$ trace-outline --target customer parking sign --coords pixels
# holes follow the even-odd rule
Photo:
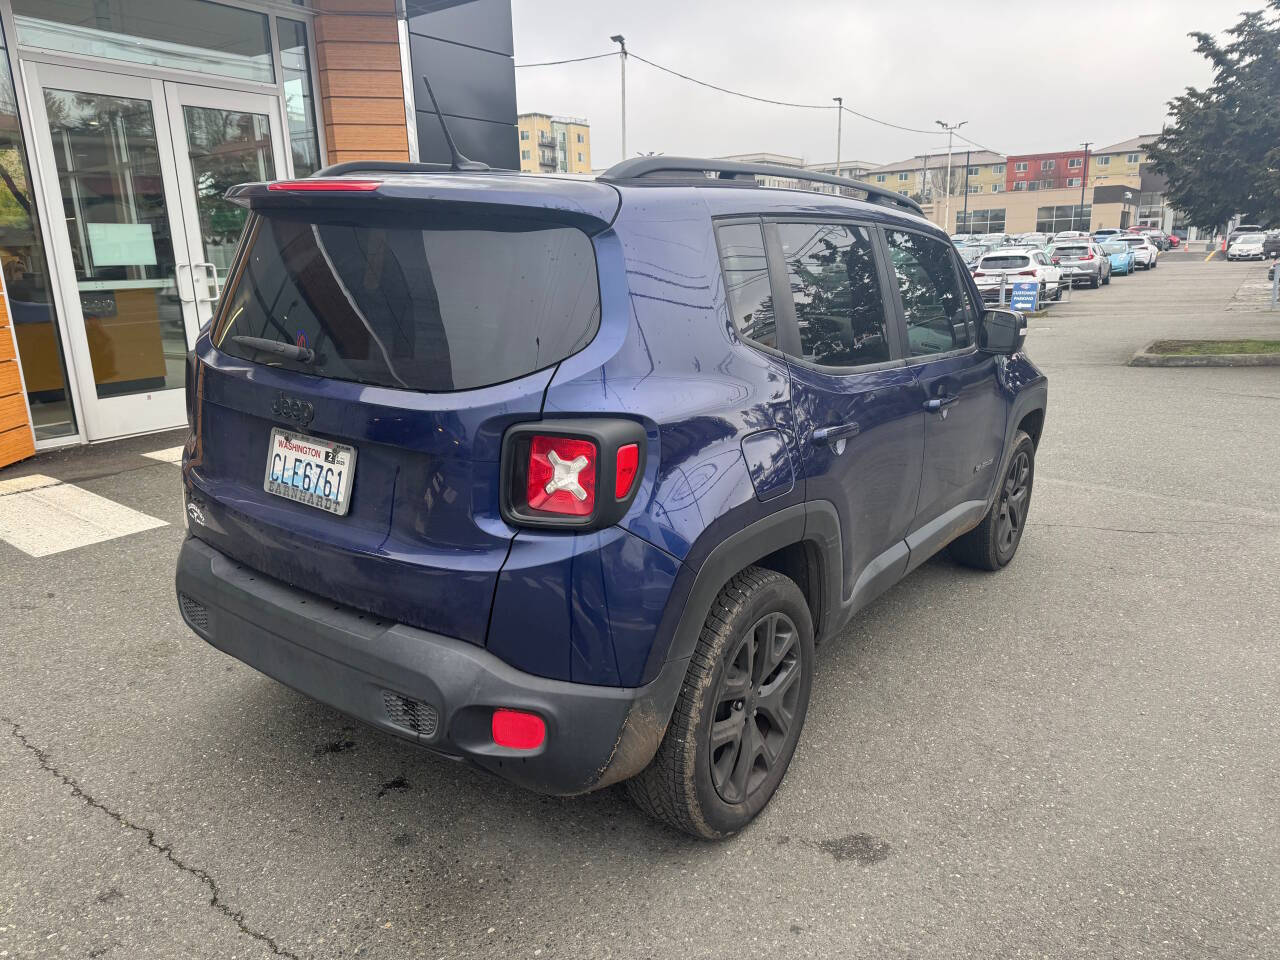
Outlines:
[[[1010,305],[1012,309],[1024,312],[1033,312],[1038,308],[1039,286],[1038,280],[1027,282],[1017,282],[1013,283]]]

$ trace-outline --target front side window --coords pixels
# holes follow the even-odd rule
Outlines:
[[[787,268],[788,280],[794,303],[803,359],[822,366],[849,367],[880,363],[891,359],[883,295],[881,291],[871,235],[864,227],[843,224],[783,223],[777,228]]]
[[[970,346],[967,302],[962,290],[949,246],[931,237],[904,231],[889,231],[887,235],[893,267],[898,283],[908,335],[909,355],[915,357],[952,351]]]
[[[727,302],[732,323],[739,336],[772,348],[777,348],[776,322],[761,226],[757,223],[724,225],[718,229],[718,236]]]

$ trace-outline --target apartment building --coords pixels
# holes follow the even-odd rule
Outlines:
[[[586,119],[562,117],[539,113],[524,113],[517,117],[520,171],[524,172],[559,173],[591,173],[590,126]]]
[[[875,185],[893,190],[923,202],[930,202],[936,196],[947,196],[946,184],[948,157],[946,152],[917,155],[908,159],[871,168],[862,178]],[[983,150],[953,151],[950,158],[951,174],[951,195],[963,197],[967,190],[970,195],[997,194],[1004,192],[1006,180],[1005,157],[993,152]]]
[[[1025,192],[1079,188],[1084,177],[1085,156],[1082,150],[1009,156],[1006,165],[1006,191],[1011,192]]]

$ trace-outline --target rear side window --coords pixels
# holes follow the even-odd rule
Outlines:
[[[786,265],[804,359],[821,366],[850,367],[884,362],[891,359],[884,303],[870,233],[863,227],[842,224],[780,223],[777,227]]]
[[[717,233],[726,288],[726,296],[733,324],[738,334],[742,337],[772,348],[777,348],[776,323],[762,231],[759,223],[721,225]]]
[[[899,284],[908,337],[909,354],[914,357],[947,352],[971,345],[968,303],[962,292],[951,254],[950,246],[927,236],[903,231],[887,231],[893,268]],[[1007,259],[1020,259],[1025,266],[1027,257]]]
[[[243,255],[230,283],[213,341],[221,350],[240,358],[334,379],[431,392],[470,389],[511,380],[555,364],[583,348],[598,330],[600,306],[594,251],[590,239],[576,228],[539,222],[420,212],[326,214],[310,211],[274,211],[252,219]],[[278,357],[242,339],[246,336],[308,347],[315,353],[313,362]]]

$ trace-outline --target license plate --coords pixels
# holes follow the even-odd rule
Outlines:
[[[288,432],[277,428],[272,430],[264,479],[264,491],[341,516],[347,513],[357,451],[353,447]]]

